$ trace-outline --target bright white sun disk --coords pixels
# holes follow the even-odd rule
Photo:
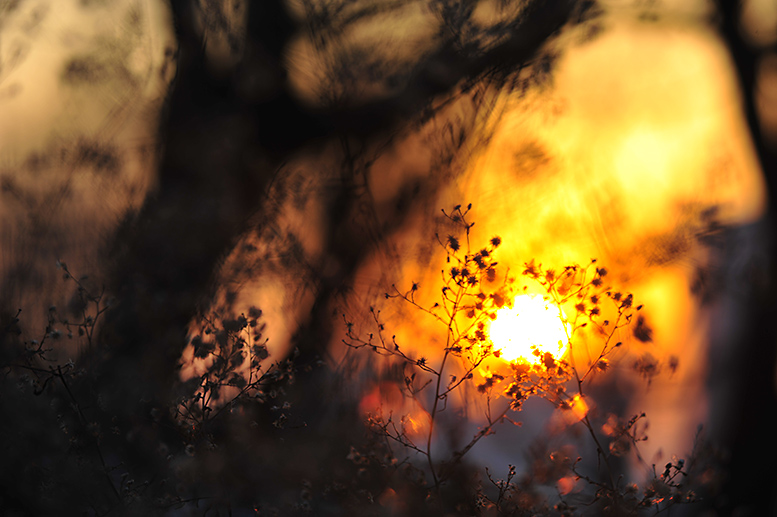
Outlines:
[[[538,295],[521,295],[516,297],[512,307],[506,307],[496,312],[497,317],[491,324],[489,333],[495,349],[500,351],[500,358],[510,362],[518,361],[531,363],[540,360],[533,353],[534,346],[542,352],[549,352],[557,359],[561,358],[566,351],[567,345],[567,335],[563,321],[560,316],[558,308]]]

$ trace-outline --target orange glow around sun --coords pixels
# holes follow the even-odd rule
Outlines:
[[[497,317],[491,324],[489,333],[495,349],[500,351],[500,357],[509,362],[524,362],[529,363],[538,361],[540,357],[534,354],[535,348],[543,353],[548,352],[558,359],[563,356],[567,348],[567,334],[564,321],[560,317],[558,309],[552,304],[546,301],[539,295],[520,295],[515,298],[512,307],[506,307],[497,311]]]

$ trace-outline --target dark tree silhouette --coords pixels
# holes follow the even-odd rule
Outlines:
[[[730,390],[726,399],[717,410],[718,418],[724,422],[722,439],[731,459],[727,466],[728,476],[718,504],[723,514],[740,512],[744,515],[767,515],[777,513],[777,501],[773,495],[777,482],[777,476],[768,468],[763,468],[777,460],[777,447],[770,426],[764,417],[777,411],[777,393],[775,389],[775,365],[777,361],[777,349],[773,344],[777,338],[773,322],[777,311],[777,299],[775,295],[774,273],[777,269],[775,210],[774,202],[770,202],[765,215],[755,230],[760,236],[762,245],[767,251],[768,262],[756,265],[749,280],[753,288],[751,298],[742,302],[754,315],[737,340],[739,345],[733,355],[711,358],[713,366],[708,383],[713,386],[723,381]],[[774,200],[777,193],[777,147],[766,138],[758,110],[757,99],[759,88],[769,88],[764,84],[759,84],[758,69],[762,58],[777,50],[777,46],[759,48],[747,42],[740,22],[742,3],[721,0],[716,2],[718,9],[718,22],[721,35],[731,53],[742,90],[744,111],[762,169],[765,175],[769,200]]]

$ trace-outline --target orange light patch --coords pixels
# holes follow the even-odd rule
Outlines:
[[[360,412],[364,415],[379,421],[385,422],[391,419],[408,438],[415,439],[426,436],[430,423],[429,414],[415,401],[404,396],[397,384],[384,380],[367,392],[362,398],[359,405]]]
[[[571,411],[577,421],[583,420],[588,413],[589,409],[588,405],[584,398],[579,395],[575,395],[570,404]]]
[[[563,496],[567,495],[575,490],[578,480],[577,476],[567,476],[558,480],[557,487],[558,485],[559,494]]]

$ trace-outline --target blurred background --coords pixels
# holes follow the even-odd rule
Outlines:
[[[499,264],[518,274],[529,260],[556,269],[597,258],[613,283],[643,304],[649,339],[624,331],[625,348],[598,389],[626,414],[646,412],[650,426],[642,456],[659,466],[693,448],[699,424],[720,452],[722,471],[715,495],[701,506],[710,515],[773,515],[776,449],[769,417],[777,408],[773,199],[777,157],[777,6],[769,0],[734,2],[635,0],[611,1],[301,0],[250,2],[238,0],[9,0],[0,2],[0,315],[11,320],[21,308],[19,331],[29,337],[45,328],[52,305],[63,315],[82,311],[56,262],[61,261],[89,287],[116,297],[120,305],[108,314],[102,336],[115,356],[104,369],[133,385],[125,400],[141,400],[173,379],[186,380],[203,371],[189,340],[208,313],[227,318],[261,307],[271,359],[284,358],[296,347],[304,358],[320,359],[331,378],[341,375],[351,356],[343,344],[344,318],[369,333],[370,307],[380,307],[388,325],[412,355],[439,359],[441,342],[433,324],[381,296],[395,285],[404,290],[417,281],[419,303],[431,305],[439,292],[445,253],[434,236],[451,231],[440,210],[472,202],[473,247],[500,236]],[[553,408],[535,408],[522,415],[523,426],[484,441],[476,463],[498,467],[522,462],[521,451],[547,430]],[[361,412],[377,405],[407,407],[380,389],[389,373],[359,362],[345,389]],[[478,430],[482,411],[464,398],[456,403],[465,413],[462,435]],[[89,351],[65,341],[53,350],[58,360],[77,359]],[[632,371],[635,360],[654,367],[649,382]]]

